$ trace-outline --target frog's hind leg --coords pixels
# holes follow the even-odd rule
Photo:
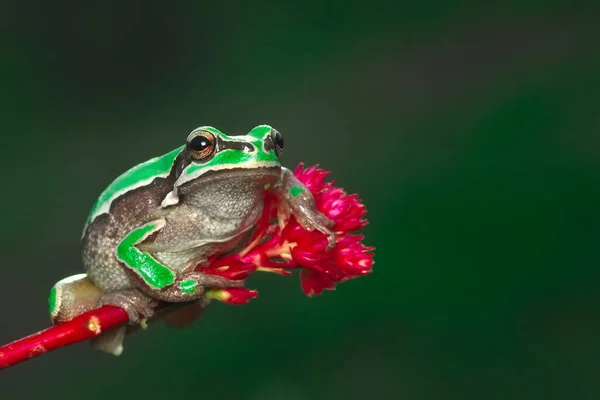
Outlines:
[[[49,310],[51,319],[53,324],[57,324],[68,321],[86,312],[96,308],[103,293],[100,289],[93,284],[86,274],[78,274],[63,279],[56,283],[51,290],[49,300]]]
[[[52,322],[56,325],[70,320],[84,313],[99,307],[100,302],[105,293],[100,289],[88,278],[86,274],[78,274],[63,279],[55,284],[50,293],[49,302],[49,309]],[[91,340],[92,346],[97,349],[115,355],[120,355],[123,348],[122,344],[127,328],[126,326],[121,326],[106,331]]]

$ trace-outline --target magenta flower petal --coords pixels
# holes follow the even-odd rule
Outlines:
[[[308,231],[301,227],[292,214],[281,230],[277,219],[276,197],[268,193],[265,199],[265,209],[246,247],[238,254],[231,254],[212,260],[209,266],[201,269],[202,272],[218,275],[234,280],[247,278],[254,271],[263,271],[285,275],[294,269],[299,268],[302,291],[311,296],[335,289],[337,283],[368,274],[372,271],[374,248],[363,245],[364,236],[349,233],[362,229],[367,223],[366,209],[356,194],[348,194],[341,188],[335,187],[334,182],[325,182],[330,173],[315,166],[305,169],[301,163],[294,172],[295,176],[310,190],[314,197],[317,209],[335,222],[332,228],[336,235],[336,246],[328,251],[328,236],[320,231]],[[220,290],[209,290],[212,298],[231,304],[241,304],[256,296],[256,292],[243,288],[233,288]]]

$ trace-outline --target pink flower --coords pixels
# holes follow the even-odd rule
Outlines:
[[[333,186],[333,182],[329,183],[325,183],[324,180],[330,173],[330,172],[320,169],[316,166],[311,167],[305,170],[301,162],[296,168],[294,172],[295,177],[302,182],[313,195],[314,196],[319,196],[324,190],[328,189]]]
[[[329,278],[327,274],[321,274],[313,270],[309,269],[303,269],[300,273],[301,287],[307,296],[311,297],[322,293],[322,291],[326,289],[331,290],[335,290],[335,284],[333,280]]]
[[[346,235],[338,242],[334,252],[334,261],[341,269],[345,270],[347,275],[358,276],[370,273],[374,262],[372,252],[375,247],[365,247],[362,243],[363,235]]]
[[[208,268],[202,268],[203,272],[222,276],[232,279],[244,279],[256,271],[272,272],[283,275],[291,274],[290,270],[300,268],[301,289],[309,296],[322,293],[324,289],[333,290],[337,283],[368,274],[372,271],[374,247],[367,247],[362,243],[364,236],[351,233],[365,227],[368,222],[365,218],[366,209],[356,194],[348,195],[340,188],[335,187],[333,182],[324,182],[329,173],[315,166],[306,170],[301,163],[294,172],[295,176],[310,190],[314,197],[318,209],[335,222],[333,229],[336,234],[336,247],[332,250],[327,252],[327,235],[317,231],[310,232],[303,229],[292,215],[283,228],[279,229],[278,222],[273,220],[276,216],[275,198],[271,196],[266,197],[264,211],[255,231],[246,248],[238,254],[229,255],[213,260]],[[212,298],[232,304],[240,304],[256,296],[256,292],[245,289],[227,289],[227,291],[209,291]]]
[[[206,292],[205,295],[208,299],[218,300],[227,304],[236,305],[245,304],[251,299],[258,296],[258,292],[244,288],[229,288],[227,289],[212,289]]]
[[[239,280],[246,279],[250,274],[256,270],[256,266],[252,263],[242,261],[239,255],[233,254],[217,258],[216,256],[209,260],[208,267],[199,269],[201,272],[209,274],[221,276],[228,279],[235,280]]]
[[[326,191],[323,195],[321,207],[322,212],[336,223],[333,229],[336,231],[349,232],[361,229],[369,222],[363,218],[366,213],[366,208],[359,200],[357,195],[348,195],[341,189],[337,188],[333,188]]]

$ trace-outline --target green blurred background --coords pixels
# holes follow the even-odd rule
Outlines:
[[[123,356],[118,359],[93,351],[83,342],[0,372],[0,398],[8,399],[344,399],[600,399],[600,251],[597,228],[600,223],[600,114],[598,110],[600,85],[600,7],[564,1],[504,1],[501,8],[478,1],[424,3],[323,1],[230,3],[145,1],[49,2],[39,0],[0,5],[1,49],[0,71],[2,132],[0,165],[3,177],[2,272],[0,342],[4,343],[48,326],[47,292],[56,280],[81,270],[79,239],[85,218],[96,197],[113,178],[136,163],[178,147],[193,128],[209,123],[231,133],[243,133],[259,123],[270,123],[286,135],[285,165],[320,163],[346,191],[359,193],[369,209],[366,243],[377,246],[374,273],[310,300],[301,293],[297,279],[267,275],[253,276],[247,284],[260,290],[260,297],[245,306],[213,305],[201,321],[180,332],[155,323],[147,332],[128,338]]]

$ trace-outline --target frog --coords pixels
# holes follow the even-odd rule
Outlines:
[[[154,317],[159,305],[195,305],[202,309],[210,302],[204,295],[208,289],[244,287],[244,280],[233,280],[201,272],[213,258],[236,251],[251,236],[265,208],[265,196],[270,193],[276,200],[278,216],[292,216],[307,231],[317,230],[328,236],[328,251],[335,246],[334,222],[317,209],[313,195],[280,161],[284,146],[283,135],[271,125],[257,125],[244,135],[229,135],[212,126],[201,126],[191,131],[182,145],[167,153],[136,165],[119,176],[102,192],[94,204],[85,223],[81,239],[81,250],[84,272],[67,277],[57,282],[50,291],[49,308],[52,324],[60,324],[86,312],[107,305],[120,307],[127,313],[128,323],[106,331],[92,339],[92,346],[101,351],[118,356],[122,353],[125,335]]]

